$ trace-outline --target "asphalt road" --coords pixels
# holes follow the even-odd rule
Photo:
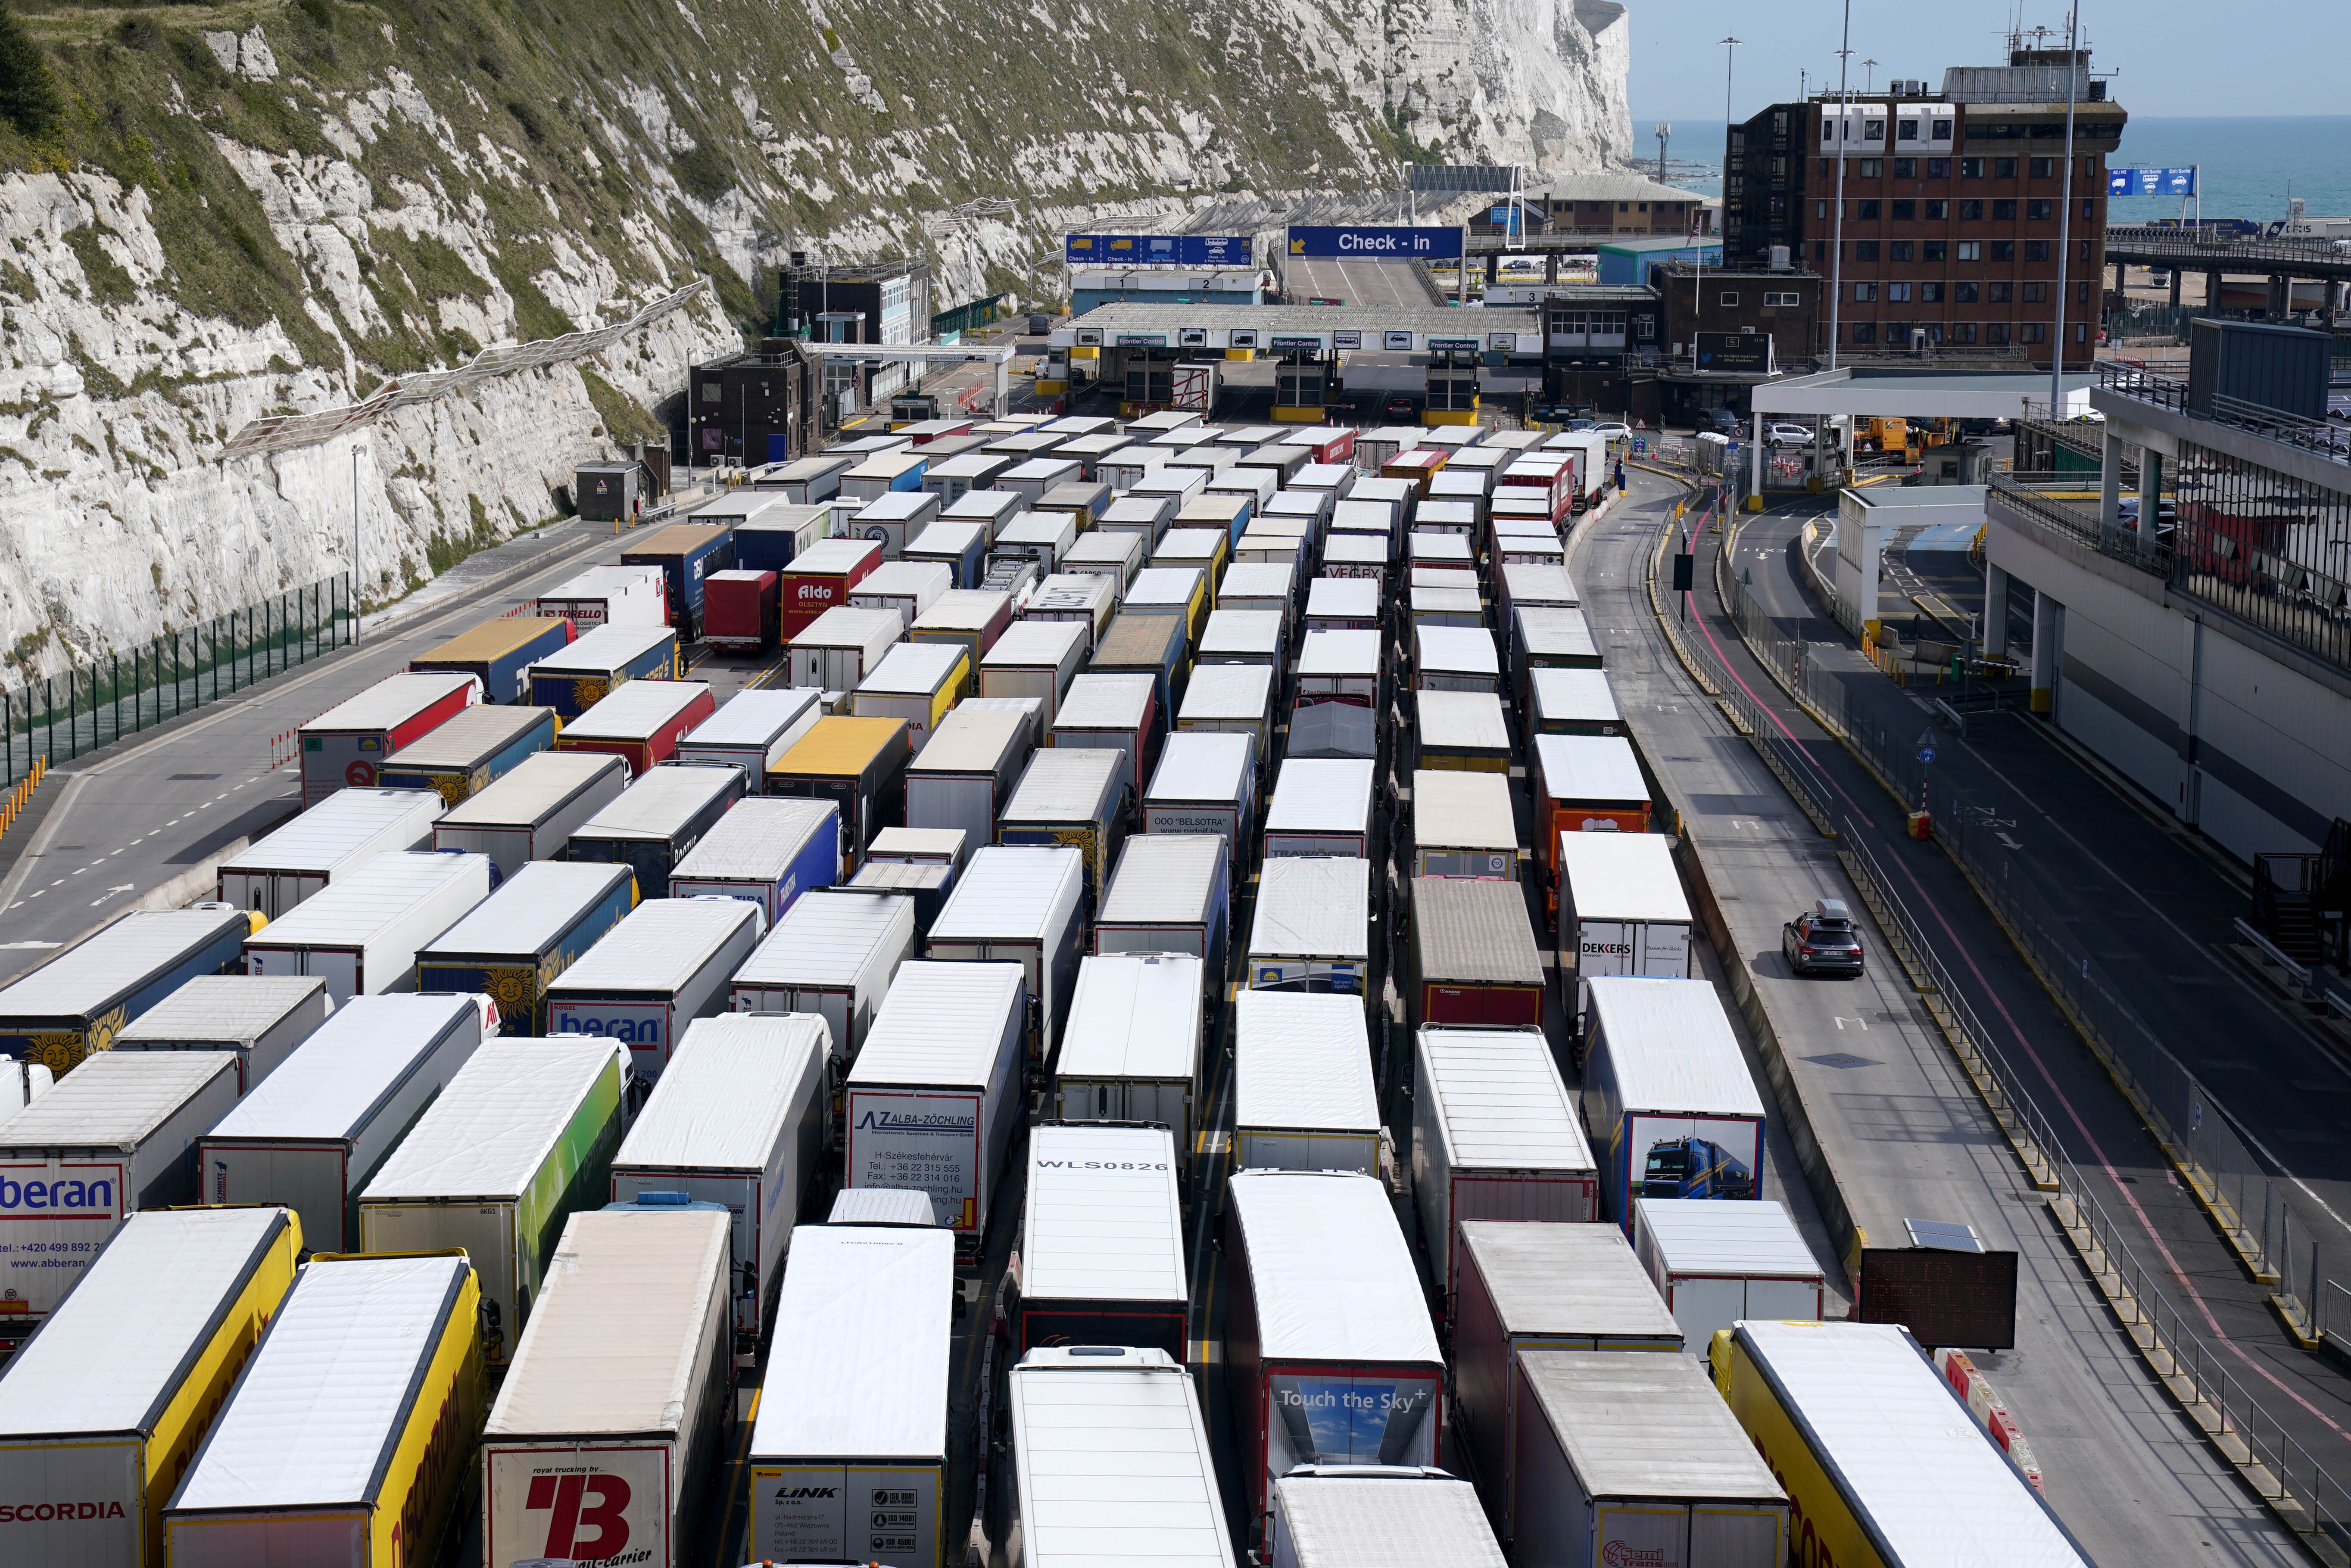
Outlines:
[[[2301,1552],[2186,1424],[2139,1361],[2018,1168],[1874,928],[1867,932],[1874,962],[1861,981],[1800,980],[1779,959],[1779,923],[1813,898],[1829,893],[1862,906],[1824,841],[1663,645],[1644,589],[1646,554],[1674,487],[1643,476],[1633,512],[1578,531],[1570,561],[1625,713],[1708,870],[1738,950],[1779,1021],[1796,1080],[1815,1113],[1822,1144],[1873,1243],[1904,1245],[1907,1217],[1968,1222],[1989,1245],[2020,1252],[2018,1345],[1981,1361],[2038,1453],[2051,1501],[2092,1556],[2104,1563],[2288,1563]],[[1939,852],[1887,833],[1871,847],[1898,879],[1904,898],[1946,936],[1945,961],[1962,976],[1979,1012],[2018,1032],[2014,1044],[2051,1068],[2051,1099],[2064,1106],[2083,1152],[2106,1176],[2101,1200],[2146,1222],[2149,1248],[2168,1248],[2183,1293],[2193,1291],[2232,1338],[2262,1334],[2259,1300],[2081,1048],[2015,953]],[[1863,816],[1887,796],[1771,687],[1706,592],[1692,623],[1808,749]],[[2327,1428],[2351,1415],[2311,1358],[2280,1349],[2272,1332],[2243,1350],[2284,1387],[2272,1400],[2319,1442],[2341,1442]],[[1712,539],[1698,562],[1701,585],[1709,577]]]
[[[1427,308],[1434,303],[1425,273],[1409,262],[1343,261],[1293,256],[1285,258],[1286,294],[1292,301],[1334,300],[1352,307]]]

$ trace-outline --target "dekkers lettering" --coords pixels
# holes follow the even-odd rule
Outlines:
[[[111,1180],[56,1179],[22,1181],[0,1175],[0,1210],[98,1212],[110,1213],[115,1206],[116,1183]]]
[[[120,1501],[75,1501],[0,1505],[0,1523],[99,1521],[126,1518],[126,1512]]]

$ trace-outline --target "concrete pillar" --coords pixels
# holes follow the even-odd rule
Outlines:
[[[2273,322],[2283,322],[2289,313],[2291,297],[2291,279],[2283,276],[2273,275],[2267,280],[2266,318]]]
[[[1987,561],[1985,570],[1985,605],[1980,649],[1985,657],[2002,657],[2007,653],[2010,583],[2009,573]]]
[[[2119,524],[2118,503],[2121,475],[2121,442],[2109,431],[2104,434],[2101,456],[2099,519],[2103,529],[2116,529]]]
[[[1555,285],[1558,281],[1560,253],[1554,250],[1544,252],[1544,282],[1546,286]]]
[[[2138,505],[2137,534],[2138,548],[2143,552],[2151,552],[2155,547],[2161,484],[2162,457],[2151,450],[2142,448],[2140,452]]]
[[[2208,311],[2217,312],[2220,306],[2222,288],[2222,274],[2217,270],[2210,270],[2206,274],[2205,307]]]
[[[2031,652],[2030,690],[2031,710],[2037,713],[2052,713],[2060,655],[2062,604],[2036,588],[2033,607],[2033,639]]]
[[[1489,253],[1485,261],[1485,281],[1490,289],[1498,281],[1499,253]]]
[[[2181,305],[2184,270],[2175,265],[2169,272],[2169,304],[2175,310]]]

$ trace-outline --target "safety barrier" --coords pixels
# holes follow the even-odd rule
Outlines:
[[[42,781],[46,772],[46,758],[37,758],[31,773],[9,790],[4,803],[0,803],[0,835],[4,835],[18,819],[29,805],[33,794]]]

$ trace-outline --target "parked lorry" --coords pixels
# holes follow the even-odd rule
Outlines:
[[[1262,861],[1249,943],[1245,987],[1255,990],[1341,994],[1354,997],[1359,1011],[1367,1004],[1370,945],[1370,861],[1355,857],[1281,857]]]
[[[693,1021],[726,1010],[729,981],[755,948],[767,925],[756,903],[729,897],[674,897],[643,901],[545,989],[549,1035],[584,1035],[618,1044],[626,1051],[633,1078],[649,1084],[660,1078],[681,1034]]]
[[[1050,1345],[1107,1345],[1152,1347],[1180,1360],[1186,1354],[1189,1299],[1179,1182],[1184,1166],[1170,1131],[1163,1127],[1045,1123],[1029,1135],[1018,1277],[1008,1303],[1015,1354]]]
[[[1234,1095],[1233,1160],[1236,1169],[1340,1170],[1371,1174],[1379,1170],[1383,1125],[1372,1070],[1370,1038],[1363,1010],[1353,999],[1324,994],[1249,990],[1235,993],[1233,1016]]]
[[[565,855],[574,835],[622,795],[629,782],[625,760],[600,753],[555,752],[530,757],[503,778],[449,810],[432,825],[432,846],[436,850],[481,854],[490,859],[501,879],[514,877],[528,865]]]
[[[393,753],[377,770],[378,786],[386,790],[434,792],[445,805],[455,805],[502,776],[528,757],[552,749],[557,727],[552,709],[510,705],[482,704],[461,711],[416,742]]]
[[[912,753],[909,725],[903,718],[838,715],[823,718],[770,769],[767,793],[831,801],[839,807],[843,867],[856,866],[874,835],[886,826],[902,825],[904,806],[904,782]]]
[[[417,952],[417,991],[479,992],[492,997],[497,1008],[499,1034],[530,1036],[547,1033],[546,988],[636,907],[635,882],[627,867],[606,864],[533,861]]]
[[[1033,749],[1029,719],[1019,712],[977,710],[966,703],[949,713],[913,761],[906,774],[905,826],[916,829],[958,829],[973,843],[987,843],[993,837],[998,815],[1010,797]]]
[[[1083,929],[1081,909],[1082,885],[1081,853],[1077,847],[994,846],[976,849],[926,937],[925,955],[936,961],[1012,961],[1022,968],[1030,1005],[1024,1025],[1030,1060],[1040,1065],[1050,1059],[1075,978]]]
[[[1562,832],[1557,839],[1559,931],[1558,967],[1570,1024],[1581,1034],[1589,1028],[1589,984],[1595,978],[1613,976],[1694,979],[1697,975],[1691,913],[1672,855],[1673,840],[1663,835]]]
[[[673,870],[732,805],[745,797],[748,784],[740,771],[733,768],[660,766],[620,790],[570,834],[566,856],[576,862],[622,865],[632,871],[640,898],[668,898]]]
[[[620,560],[623,566],[655,566],[664,573],[670,622],[683,644],[699,640],[704,633],[706,578],[711,574],[731,568],[736,562],[732,527],[715,524],[673,524],[625,545]]]
[[[347,877],[382,853],[426,848],[446,802],[439,793],[427,789],[341,789],[219,864],[214,894],[220,902],[274,920],[340,877]],[[515,710],[480,709],[485,712],[511,715]]]
[[[639,777],[672,757],[685,736],[715,711],[716,703],[708,683],[696,681],[643,680],[629,681],[568,722],[557,742],[558,752],[584,752],[617,755],[628,764],[631,778]]]
[[[852,691],[871,675],[892,648],[901,641],[904,633],[897,610],[841,606],[828,608],[790,639],[788,650],[789,678],[794,686],[833,691]]]
[[[494,863],[477,854],[402,853],[383,856],[246,939],[244,971],[250,975],[307,975],[325,979],[332,1001],[338,1006],[355,996],[412,990],[418,950],[490,895]]]
[[[552,709],[566,725],[622,685],[639,680],[673,680],[683,672],[677,634],[665,627],[642,624],[607,624],[586,633],[564,649],[533,665],[528,674],[528,702]]]
[[[729,569],[710,573],[705,584],[704,639],[713,649],[736,654],[755,653],[778,642],[780,624],[778,574],[772,570]]]
[[[898,969],[913,956],[915,945],[914,899],[820,890],[800,898],[773,928],[730,981],[730,1007],[740,1014],[812,1014],[824,1020],[835,1063],[843,1066],[854,1059]]]
[[[1082,959],[1050,1099],[1053,1116],[1065,1122],[1134,1122],[1165,1126],[1172,1131],[1179,1149],[1190,1150],[1207,1112],[1204,1096],[1204,965],[1192,954],[1157,952],[1113,952]]]
[[[481,680],[465,672],[398,672],[330,708],[299,727],[303,807],[313,806],[345,787],[374,787],[378,765],[402,747],[412,743],[461,711],[483,700]]]
[[[114,1051],[228,1051],[237,1058],[237,1089],[240,1096],[249,1093],[328,1019],[331,1008],[326,982],[315,977],[196,976],[116,1034]]]
[[[1500,1568],[1506,1560],[1471,1484],[1434,1467],[1338,1465],[1301,1467],[1272,1482],[1267,1560],[1273,1568],[1343,1568],[1364,1563],[1440,1562],[1457,1568]]]
[[[447,671],[473,675],[481,683],[484,701],[495,704],[513,703],[521,698],[528,669],[541,659],[554,656],[573,640],[576,632],[571,621],[560,617],[508,617],[484,621],[411,660],[411,671]]]
[[[1236,1561],[1196,1390],[1179,1354],[1123,1343],[1031,1349],[1008,1373],[1006,1396],[1014,1483],[1007,1554],[1009,1568],[1081,1568],[1108,1562],[1219,1565]],[[1134,1462],[1139,1433],[1151,1449],[1147,1463]]]
[[[1586,1044],[1583,1112],[1601,1163],[1608,1214],[1630,1235],[1634,1197],[1754,1199],[1759,1194],[1766,1112],[1713,986],[1706,981],[1609,977],[1590,981],[1590,1024]]]
[[[1157,701],[1157,683],[1150,673],[1104,672],[1090,669],[1074,679],[1058,708],[1051,727],[1051,744],[1055,749],[1093,747],[1118,751],[1123,758],[1117,775],[1127,800],[1136,801],[1155,761],[1163,711]]]
[[[682,764],[733,766],[743,771],[748,794],[765,794],[768,770],[811,729],[822,713],[821,691],[811,687],[746,689],[730,698],[679,742],[673,760]]]
[[[538,596],[534,606],[540,615],[570,619],[580,637],[602,626],[662,627],[668,625],[666,577],[658,566],[596,566]]]
[[[1548,986],[1521,887],[1514,881],[1423,876],[1411,878],[1411,960],[1410,1012],[1415,1024],[1541,1025]]]
[[[1782,1203],[1768,1199],[1750,1203],[1719,1203],[1704,1199],[1642,1198],[1635,1199],[1635,1251],[1692,1346],[1703,1355],[1715,1333],[1741,1320],[1819,1321],[1827,1300],[1826,1274]]]
[[[674,898],[716,897],[748,900],[760,909],[763,931],[782,916],[806,890],[837,883],[842,870],[837,806],[833,802],[763,796],[743,800],[724,815],[672,871],[670,893]]]

